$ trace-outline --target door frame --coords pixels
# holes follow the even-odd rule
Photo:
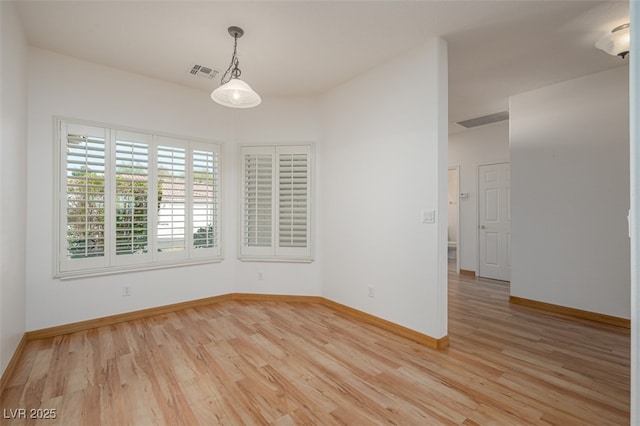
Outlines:
[[[460,224],[460,210],[461,212],[460,203],[460,166],[458,165],[448,166],[448,171],[455,170],[457,179],[455,191],[456,201],[456,268],[455,272],[459,274],[460,272],[461,237],[460,232],[461,227]],[[447,246],[447,261],[448,259],[448,244]],[[448,237],[447,240],[448,243]]]
[[[504,161],[502,162],[497,162],[481,163],[477,164],[476,169],[476,195],[477,193],[476,202],[475,229],[476,243],[476,275],[480,278],[480,261],[481,257],[480,252],[481,248],[480,239],[480,168],[484,166],[488,166],[506,164],[510,165],[510,161]],[[509,257],[511,254],[509,252]]]

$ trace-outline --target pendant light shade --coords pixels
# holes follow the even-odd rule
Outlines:
[[[223,75],[221,81],[221,85],[211,93],[211,98],[216,102],[224,106],[235,108],[249,108],[257,106],[261,103],[261,98],[247,83],[240,79],[241,71],[239,68],[239,61],[237,55],[237,41],[244,33],[243,29],[233,26],[228,28],[228,32],[234,39],[234,49],[230,65]]]
[[[624,24],[615,28],[609,33],[600,39],[595,45],[598,48],[613,56],[619,56],[623,58],[629,53],[630,47],[630,31],[629,24]]]
[[[258,106],[261,102],[261,97],[245,82],[237,78],[233,78],[228,82],[218,87],[211,94],[211,98],[216,102],[224,106],[236,108],[248,108]]]

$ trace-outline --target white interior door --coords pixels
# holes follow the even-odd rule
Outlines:
[[[478,178],[479,188],[479,276],[494,279],[509,281],[511,268],[510,253],[511,227],[510,194],[510,163],[501,163],[479,166]]]

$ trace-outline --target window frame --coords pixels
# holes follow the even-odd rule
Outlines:
[[[54,153],[53,184],[54,188],[53,229],[53,278],[68,279],[135,271],[158,269],[196,264],[221,262],[224,258],[224,181],[223,142],[181,136],[102,123],[56,116],[54,120]],[[67,235],[68,205],[67,196],[68,136],[73,128],[100,129],[104,132],[104,221],[104,252],[102,256],[72,259],[68,256]],[[118,133],[133,137],[138,135],[145,139],[148,168],[146,195],[146,252],[129,254],[116,254],[116,198],[117,184],[116,141],[121,142]],[[158,148],[169,144],[184,147],[185,162],[184,193],[185,200],[184,217],[184,249],[171,254],[158,251],[158,217],[161,200],[157,195],[159,174],[158,161]],[[213,247],[194,247],[195,237],[194,184],[194,158],[196,151],[209,153],[211,160],[211,181],[213,187],[210,192],[211,217],[216,223],[212,225]]]
[[[277,144],[240,144],[238,148],[238,259],[242,261],[257,262],[288,262],[309,263],[314,261],[315,249],[315,175],[315,145],[311,143],[279,143]],[[305,153],[307,157],[307,219],[306,223],[307,239],[305,248],[288,248],[279,246],[279,206],[279,182],[280,178],[278,153]],[[271,192],[271,245],[267,247],[245,247],[245,152],[251,152],[255,154],[273,154],[271,176],[272,187]]]

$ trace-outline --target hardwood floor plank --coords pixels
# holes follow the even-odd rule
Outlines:
[[[388,372],[382,373],[372,380],[378,387],[391,389],[398,402],[398,407],[408,406],[418,408],[417,412],[413,416],[412,422],[435,421],[439,424],[460,424],[477,406],[473,400],[467,396],[451,390],[444,384],[435,379],[422,376],[416,377],[413,372],[403,367],[394,372]],[[426,416],[421,420],[420,415]],[[399,411],[404,414],[404,410]]]
[[[509,304],[509,283],[449,274],[449,348],[437,351],[311,300],[284,302],[274,298],[263,301],[227,298],[214,304],[188,305],[185,309],[49,338],[27,342],[0,400],[0,409],[57,409],[57,419],[47,420],[0,418],[1,425],[264,425],[316,424],[321,425],[395,424],[400,425],[625,425],[629,420],[630,330],[557,314],[546,315],[526,307]]]

